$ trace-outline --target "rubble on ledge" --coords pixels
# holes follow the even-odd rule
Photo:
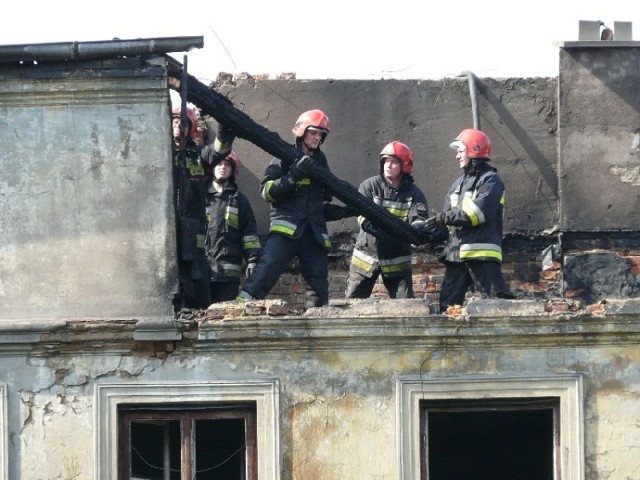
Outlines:
[[[311,308],[305,311],[280,299],[251,300],[242,302],[234,301],[215,303],[206,309],[198,310],[183,309],[177,316],[180,321],[224,321],[236,318],[257,317],[296,317],[319,318],[369,317],[416,317],[433,315],[444,315],[452,317],[480,316],[511,317],[571,314],[591,314],[596,315],[640,313],[640,299],[621,299],[603,300],[591,305],[583,305],[572,299],[537,300],[509,299],[487,299],[477,298],[471,299],[462,306],[453,306],[440,314],[436,305],[421,299],[392,299],[370,298],[368,299],[332,299],[327,306]]]

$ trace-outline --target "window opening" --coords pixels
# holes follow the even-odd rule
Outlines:
[[[119,478],[129,480],[210,480],[222,478],[232,480],[253,480],[257,479],[256,430],[256,405],[239,405],[194,406],[159,405],[153,406],[121,406],[119,410]]]
[[[560,441],[559,436],[559,399],[553,397],[515,398],[464,400],[424,400],[420,401],[421,445],[421,480],[465,480],[471,478],[475,480],[560,480],[560,473],[557,467]]]

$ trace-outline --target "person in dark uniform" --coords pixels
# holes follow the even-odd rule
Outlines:
[[[299,259],[300,269],[306,283],[305,308],[321,306],[328,303],[328,253],[331,246],[322,205],[332,197],[318,182],[312,180],[307,173],[308,164],[313,163],[318,167],[329,170],[327,159],[320,148],[330,131],[329,117],[321,110],[315,109],[302,113],[292,128],[295,138],[295,146],[305,154],[289,167],[281,159],[273,158],[266,170],[261,186],[261,195],[270,205],[270,230],[261,256],[252,275],[248,278],[238,296],[237,300],[264,299],[294,256]]]
[[[413,298],[412,263],[412,244],[386,232],[361,215],[358,219],[360,229],[351,260],[346,294],[346,298],[369,298],[380,274],[390,298]],[[384,208],[400,219],[413,225],[416,221],[421,221],[428,210],[427,200],[424,194],[415,184],[412,176],[413,168],[413,153],[407,145],[397,140],[387,144],[380,153],[379,174],[367,179],[360,184],[359,191],[362,195]]]
[[[449,146],[456,151],[456,156],[463,173],[453,184],[446,196],[442,213],[436,216],[436,222],[449,228],[449,235],[443,255],[443,262],[446,266],[445,274],[439,298],[440,311],[444,313],[449,306],[463,304],[465,294],[472,285],[485,296],[496,298],[513,298],[507,287],[501,270],[502,254],[503,215],[505,197],[505,188],[495,168],[489,165],[491,150],[490,140],[484,132],[476,129],[464,129]]]
[[[203,148],[199,141],[197,116],[192,108],[187,107],[187,132],[181,124],[181,106],[175,106],[172,111],[174,164],[175,204],[176,209],[179,282],[180,292],[176,300],[177,308],[205,308],[211,303],[209,289],[209,270],[205,249],[205,238],[206,228],[205,207],[207,184],[206,172],[200,159]]]
[[[206,252],[210,270],[210,291],[212,303],[224,301],[234,300],[238,294],[242,273],[243,259],[246,263],[245,277],[250,277],[260,256],[261,247],[257,232],[255,216],[249,200],[239,189],[236,180],[239,168],[239,159],[235,152],[231,151],[225,156],[220,156],[209,150],[209,155],[204,162],[210,174],[210,180],[208,184],[206,206],[207,227],[206,232]]]

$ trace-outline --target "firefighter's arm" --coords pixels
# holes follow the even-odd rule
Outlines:
[[[466,195],[460,199],[458,207],[450,209],[442,213],[442,220],[444,224],[459,227],[475,227],[483,224],[496,215],[500,204],[503,192],[502,184],[497,176],[488,176],[482,183],[477,186],[475,196],[469,196]]]
[[[261,194],[264,199],[271,203],[279,201],[287,197],[297,189],[297,184],[304,181],[307,177],[306,169],[309,162],[314,160],[307,156],[303,156],[292,165],[289,168],[286,174],[283,173],[283,169],[279,160],[275,163],[273,162],[268,168],[263,181]]]
[[[247,198],[242,195],[239,198],[239,224],[242,241],[243,255],[248,263],[255,263],[261,254],[261,246],[257,232],[257,225],[252,207]]]
[[[218,126],[215,139],[213,143],[213,148],[217,154],[224,155],[231,151],[233,142],[236,137],[233,131],[219,123]]]

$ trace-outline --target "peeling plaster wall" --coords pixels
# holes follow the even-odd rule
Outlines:
[[[640,47],[615,48],[604,46],[591,48],[577,46],[560,49],[559,106],[561,208],[561,225],[563,230],[580,231],[639,230],[640,218],[635,214],[640,206],[639,182],[640,138]]]
[[[640,354],[637,347],[640,331],[637,313],[615,316],[546,316],[449,318],[438,316],[416,317],[324,318],[320,317],[232,319],[203,323],[184,331],[182,342],[132,342],[131,326],[94,328],[91,339],[83,340],[77,326],[60,327],[31,346],[31,353],[2,351],[0,381],[9,385],[8,399],[10,478],[88,480],[95,477],[94,452],[96,429],[95,386],[100,383],[120,383],[134,386],[149,383],[280,380],[280,445],[283,479],[321,478],[331,480],[350,478],[398,479],[396,381],[400,378],[418,376],[423,379],[537,377],[572,373],[584,375],[584,415],[586,479],[638,477],[638,466],[630,453],[640,449],[640,427],[635,419],[640,405]],[[111,338],[111,347],[92,346]],[[180,391],[176,388],[171,399],[179,402]]]
[[[52,318],[140,316],[164,316],[173,314],[171,293],[175,285],[175,232],[172,210],[172,182],[171,139],[166,72],[160,65],[141,64],[137,59],[116,61],[74,62],[49,65],[0,66],[0,122],[3,172],[0,183],[0,318]]]

